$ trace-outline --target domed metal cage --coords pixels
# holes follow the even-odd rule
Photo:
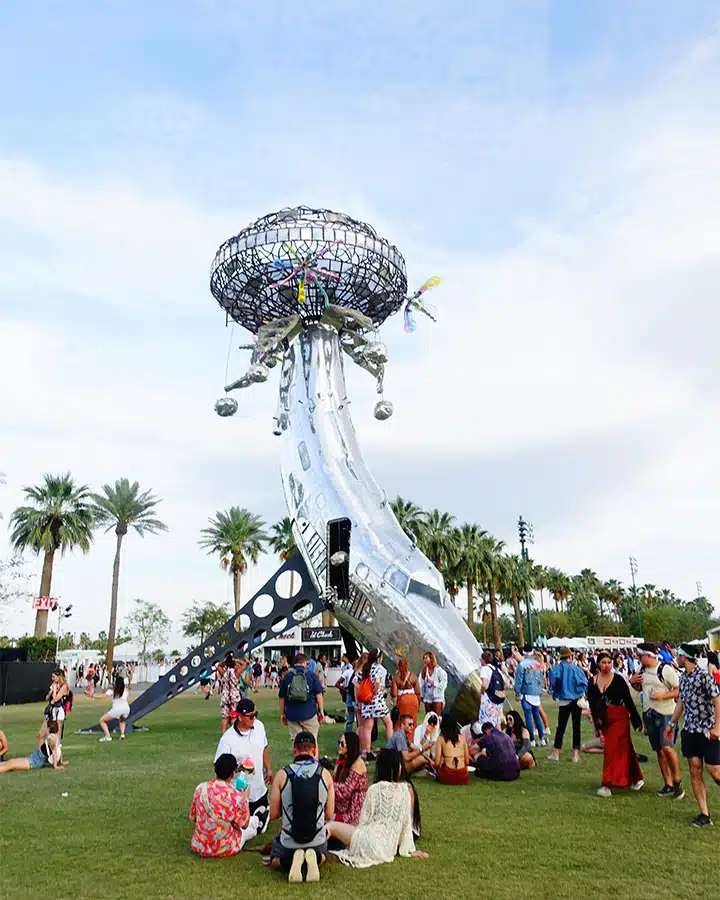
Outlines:
[[[305,322],[319,321],[329,303],[361,312],[377,326],[401,308],[407,293],[406,263],[397,248],[379,236],[371,226],[341,213],[301,206],[286,209],[260,218],[222,245],[215,256],[211,271],[211,291],[228,316],[255,334],[262,325],[282,317],[297,315]],[[300,290],[300,274],[292,277],[291,269],[316,258],[322,267],[310,270],[313,280],[306,280]],[[333,274],[325,276],[312,275],[322,270]]]

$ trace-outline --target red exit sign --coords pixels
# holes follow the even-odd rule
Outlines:
[[[55,603],[55,599],[51,597],[41,597],[39,598],[35,598],[33,602],[33,608],[37,610],[51,611]]]

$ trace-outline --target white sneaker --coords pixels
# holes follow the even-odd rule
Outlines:
[[[110,742],[112,741],[112,737],[110,736],[104,736],[99,739],[99,742]]]
[[[554,761],[559,762],[559,755],[556,756],[554,753],[552,753],[547,757],[548,761]]]
[[[630,789],[634,791],[640,791],[644,785],[644,779],[643,781],[642,779],[637,782],[631,785]]]
[[[539,741],[539,746],[542,747],[547,747],[547,741],[545,738],[541,738]]]
[[[535,739],[530,741],[530,746],[533,748],[537,747]]]
[[[580,756],[578,755],[573,755],[572,760],[573,763],[579,763],[580,761]]]
[[[317,854],[314,849],[309,849],[305,851],[305,859],[307,866],[307,871],[305,879],[306,883],[315,883],[320,881],[320,874],[318,865]]]
[[[612,795],[611,789],[606,786],[601,786],[596,792],[597,796],[605,798],[610,798]]]
[[[303,879],[302,868],[305,861],[305,851],[302,849],[298,849],[294,852],[290,870],[288,876],[288,883],[295,884],[302,883]]]

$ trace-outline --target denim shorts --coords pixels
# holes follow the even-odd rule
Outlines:
[[[671,715],[663,715],[652,709],[644,711],[643,718],[644,722],[650,744],[653,751],[657,752],[664,747],[671,747],[675,744],[677,737],[677,726],[674,727],[672,738],[668,740],[665,736],[665,730],[670,723],[671,719]]]
[[[28,761],[31,769],[35,769],[44,767],[47,761],[45,756],[40,749],[36,749],[28,758]]]

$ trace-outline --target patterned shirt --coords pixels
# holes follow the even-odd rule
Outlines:
[[[690,672],[680,677],[679,690],[679,698],[683,702],[684,714],[684,731],[696,733],[703,733],[712,729],[715,724],[715,713],[713,699],[720,696],[720,687],[708,672],[697,666]]]
[[[198,786],[195,791],[190,812],[190,819],[196,823],[195,831],[191,840],[191,849],[203,857],[216,857],[232,855],[240,851],[243,841],[241,829],[247,827],[249,820],[249,811],[245,795],[226,782],[219,780],[213,780]],[[207,803],[203,796],[203,790],[207,787]]]

